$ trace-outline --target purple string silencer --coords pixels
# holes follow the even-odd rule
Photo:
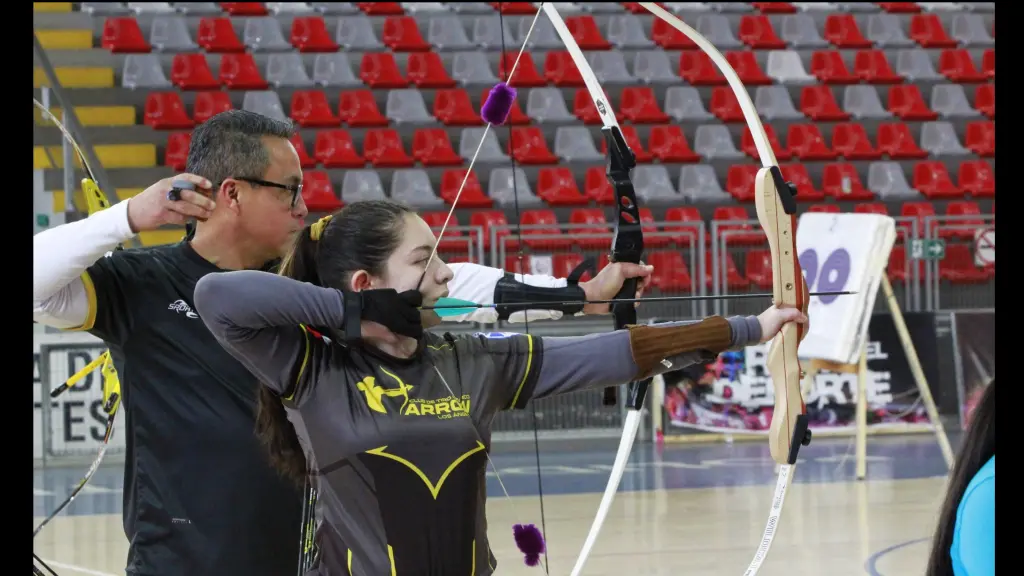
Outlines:
[[[506,120],[515,101],[517,93],[516,89],[510,87],[504,82],[499,82],[490,92],[486,100],[481,108],[481,117],[490,124],[497,125],[503,124]]]

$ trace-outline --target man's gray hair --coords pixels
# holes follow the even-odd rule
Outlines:
[[[282,122],[250,111],[234,109],[213,116],[195,128],[192,134],[186,165],[186,172],[205,177],[217,186],[227,178],[262,178],[269,167],[270,157],[260,138],[267,136],[288,139],[295,134],[295,126],[289,121]]]

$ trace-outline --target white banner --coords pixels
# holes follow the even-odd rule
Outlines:
[[[804,213],[798,223],[797,246],[800,262],[809,292],[856,291],[854,295],[811,297],[808,310],[810,329],[799,349],[800,358],[819,359],[845,363],[857,362],[867,334],[868,322],[896,235],[894,219],[884,215],[847,213],[842,214],[820,213]]]

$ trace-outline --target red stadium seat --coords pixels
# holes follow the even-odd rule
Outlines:
[[[884,51],[875,49],[876,50],[863,50],[856,53],[854,65],[854,74],[862,81],[871,84],[891,84],[903,82],[904,78],[894,71]]]
[[[995,50],[992,48],[986,49],[983,53],[982,62],[982,71],[989,79],[994,79],[995,73]]]
[[[810,73],[814,75],[821,82],[827,84],[853,84],[858,82],[857,76],[850,72],[843,59],[839,50],[829,50],[827,51],[816,51],[812,54],[810,66]]]
[[[204,122],[216,114],[233,109],[230,97],[226,92],[218,91],[206,91],[197,93],[193,107],[193,118],[196,123],[200,123]]]
[[[300,165],[303,169],[316,167],[317,163],[316,159],[309,155],[309,154],[300,133],[295,133],[289,140],[295,148],[300,161]]]
[[[756,176],[760,166],[756,164],[734,164],[728,167],[726,182],[726,189],[729,194],[739,202],[751,202],[755,200],[755,184]]]
[[[671,119],[660,108],[652,88],[648,87],[627,87],[622,90],[620,104],[620,113],[622,117],[633,123],[666,123]]]
[[[407,154],[403,146],[401,137],[397,130],[385,128],[383,129],[370,129],[365,133],[363,145],[363,155],[374,167],[381,168],[387,167],[396,168],[405,168],[412,167],[415,162],[413,158]]]
[[[934,205],[930,202],[924,202],[915,201],[902,203],[900,214],[902,218],[913,218],[916,222],[916,235],[919,237],[926,237],[930,232],[925,228],[929,225],[925,218],[936,215]],[[914,234],[915,231],[907,224],[902,224],[901,226],[906,230],[905,234]],[[930,226],[934,231],[936,221],[932,220]]]
[[[362,57],[359,75],[363,83],[371,88],[379,89],[406,88],[409,84],[409,80],[402,76],[394,57],[389,51],[382,53],[365,53]]]
[[[969,53],[966,49],[947,49],[940,53],[938,71],[944,75],[952,81],[958,83],[969,83],[984,82],[988,79],[987,75],[977,69]]]
[[[416,130],[413,135],[412,152],[415,159],[422,164],[429,167],[438,166],[458,166],[463,164],[464,159],[455,152],[444,128],[426,128]]]
[[[167,92],[150,92],[146,97],[144,108],[144,124],[158,130],[177,129],[191,129],[194,125],[193,120],[188,116],[183,102],[178,92],[174,91]]]
[[[315,159],[326,168],[363,168],[367,162],[357,151],[348,131],[337,129],[333,130],[322,130],[317,132],[314,143],[314,151]]]
[[[109,17],[104,22],[101,38],[101,47],[113,53],[147,53],[151,52],[151,45],[146,41],[135,17]]]
[[[943,161],[923,161],[915,164],[913,169],[912,186],[923,194],[928,199],[935,200],[953,197],[962,197],[963,193],[953,182]]]
[[[538,9],[533,3],[527,2],[490,2],[488,4],[497,11],[504,15],[534,15]]]
[[[214,77],[204,54],[199,53],[191,54],[176,54],[172,59],[170,79],[173,84],[182,90],[216,90],[220,88],[220,82]]]
[[[381,40],[391,50],[397,52],[410,52],[431,50],[430,44],[424,40],[415,19],[408,16],[388,16],[384,21]]]
[[[560,161],[557,156],[550,151],[542,132],[539,127],[519,127],[513,129],[507,147],[507,153],[519,163],[528,165],[537,164],[556,164]]]
[[[751,2],[752,5],[761,12],[766,14],[773,13],[785,13],[789,14],[797,12],[797,8],[793,5],[787,2]]]
[[[199,21],[196,39],[197,44],[207,52],[214,53],[224,53],[245,52],[245,47],[239,39],[229,18],[225,17],[204,17]]]
[[[467,247],[467,237],[462,230],[454,229],[460,224],[456,214],[452,214],[444,235],[438,245],[438,251],[466,251]],[[448,211],[434,211],[420,214],[422,218],[431,228],[438,235],[444,226],[448,215]]]
[[[562,50],[547,51],[544,63],[544,77],[551,83],[559,87],[583,87],[584,85],[581,74],[572,59],[568,51]]]
[[[888,215],[888,207],[883,203],[862,203],[856,205],[854,209],[854,213],[873,214]]]
[[[753,49],[780,50],[787,48],[786,42],[779,38],[767,16],[763,15],[746,15],[740,18],[738,29],[739,39],[745,44]]]
[[[303,201],[310,213],[325,212],[332,212],[342,207],[342,203],[335,193],[334,188],[327,173],[323,171],[312,170],[303,172],[303,188],[302,195]]]
[[[994,84],[984,84],[978,86],[975,91],[975,108],[991,119],[995,117],[995,95]]]
[[[576,268],[583,262],[584,258],[582,254],[576,253],[570,253],[566,254],[555,254],[552,258],[552,266],[553,270],[552,275],[557,278],[566,278],[570,276]],[[588,281],[591,277],[590,271],[582,272],[579,281]]]
[[[191,137],[191,132],[176,132],[168,134],[165,150],[164,165],[176,171],[183,171],[185,168]]]
[[[493,228],[501,228],[494,231],[495,235],[501,243],[501,238],[508,236],[512,233],[507,227],[508,223],[504,212],[500,210],[475,210],[470,217],[470,226],[481,227],[485,250],[490,250],[492,246],[491,239],[491,232]],[[513,250],[517,249],[519,245],[517,239],[513,236],[504,240],[506,248]]]
[[[881,158],[882,153],[873,146],[862,124],[852,122],[836,124],[833,128],[832,137],[832,147],[835,152],[847,160],[876,160]]]
[[[980,156],[987,157],[994,157],[995,147],[995,127],[993,121],[973,121],[966,124],[965,135],[965,146]]]
[[[851,116],[840,108],[829,86],[816,85],[802,87],[800,98],[800,109],[808,118],[818,121],[831,121],[848,120]],[[792,143],[787,144],[792,150]]]
[[[769,85],[774,83],[773,79],[765,74],[757,62],[754,52],[750,51],[730,51],[725,54],[727,60],[734,69],[744,85]]]
[[[598,208],[578,208],[570,211],[569,223],[578,226],[569,229],[568,233],[582,249],[598,249],[607,248],[610,242],[611,228],[602,209]]]
[[[995,179],[994,172],[990,164],[984,160],[973,160],[960,163],[959,176],[958,183],[959,187],[967,193],[975,197],[994,197],[995,191]]]
[[[453,88],[456,84],[455,80],[451,78],[444,66],[440,56],[433,52],[417,52],[409,54],[406,69],[408,79],[419,88]]]
[[[764,129],[770,145],[778,161],[788,161],[792,156],[791,151],[780,143],[774,128],[771,124],[765,124]],[[755,141],[748,125],[744,130],[741,139],[741,149],[750,157],[756,160],[760,160],[760,156],[757,150]]]
[[[565,17],[565,23],[570,33],[581,49],[589,51],[604,50],[609,50],[612,46],[602,35],[593,16],[589,15],[578,15]]]
[[[436,91],[433,108],[433,116],[447,126],[481,126],[484,122],[474,108],[467,92],[462,89],[444,89]]]
[[[816,124],[789,124],[787,136],[787,141],[789,149],[796,157],[803,161],[831,160],[837,158],[837,153],[829,148]]]
[[[653,159],[653,155],[644,148],[635,127],[631,125],[621,125],[620,127],[624,138],[627,144],[633,152],[638,163],[650,163]],[[607,141],[600,137],[602,154],[607,154]]]
[[[584,88],[580,88],[575,91],[573,103],[573,113],[579,120],[585,124],[592,125],[600,125],[602,122],[593,99],[590,95],[589,91]]]
[[[226,53],[221,58],[219,77],[220,81],[225,87],[235,90],[268,90],[268,84],[259,71],[251,53]]]
[[[742,245],[760,244],[766,241],[766,235],[758,229],[756,232],[752,224],[728,224],[719,226],[719,232],[740,230],[751,232],[742,234],[730,234],[728,244]],[[713,220],[723,221],[750,220],[752,219],[746,208],[736,205],[732,206],[719,206],[714,209],[713,216]]]
[[[652,41],[664,50],[674,51],[681,50],[697,50],[697,45],[684,34],[672,26],[666,21],[659,18],[654,18],[652,23],[651,36]]]
[[[885,122],[878,126],[877,138],[879,151],[893,159],[922,159],[927,157],[928,153],[919,147],[912,135],[907,125],[901,122]]]
[[[543,168],[538,171],[536,190],[536,195],[551,206],[561,206],[584,205],[588,203],[589,199],[581,194],[571,170],[565,167]]]
[[[785,180],[792,183],[797,189],[796,197],[798,201],[822,201],[825,197],[824,193],[816,188],[805,165],[794,162],[780,165],[780,170]]]
[[[915,14],[910,21],[910,25],[909,36],[923,48],[954,48],[957,44],[956,40],[950,37],[945,30],[937,14]]]
[[[822,181],[824,193],[838,200],[867,201],[874,199],[874,195],[869,189],[865,188],[854,166],[848,163],[829,163],[823,169]]]
[[[688,83],[694,86],[717,85],[724,85],[728,82],[706,53],[699,50],[684,50],[680,56],[678,74]]]
[[[771,254],[770,250],[749,250],[746,255],[745,270],[747,278],[755,286],[764,289],[771,289],[773,286],[773,272]]]
[[[664,246],[670,244],[672,240],[664,231],[659,229],[654,223],[656,221],[650,208],[643,207],[639,211],[642,226],[642,230],[645,236],[644,241],[646,247],[655,247]]]
[[[332,111],[325,93],[319,90],[298,90],[292,94],[290,117],[302,127],[335,127],[340,125],[341,121]]]
[[[220,7],[227,13],[232,16],[266,16],[268,13],[264,3],[260,2],[221,2]]]
[[[598,204],[607,205],[614,205],[616,201],[613,188],[611,184],[608,180],[603,166],[593,166],[586,169],[585,178],[584,194],[586,198]]]
[[[737,98],[731,87],[725,86],[717,86],[712,89],[709,111],[725,123],[737,123],[745,121],[741,107]]]
[[[523,241],[530,249],[539,250],[565,250],[571,248],[573,240],[565,235],[558,225],[558,221],[554,211],[547,209],[532,209],[522,211],[522,222],[523,226],[522,235]]]
[[[817,213],[841,213],[840,207],[836,204],[829,204],[815,204],[808,207],[807,211]]]
[[[732,256],[727,252],[719,252],[719,258],[718,269],[719,289],[723,288],[721,284],[724,275],[725,285],[729,290],[736,290],[748,288],[751,282],[741,274]],[[705,280],[710,291],[714,286],[714,259],[710,257],[705,258],[706,266],[706,271]]]
[[[873,46],[872,42],[863,36],[852,14],[831,14],[826,18],[824,28],[824,38],[838,48],[851,49],[867,49]]]
[[[311,16],[309,17],[296,17],[292,22],[290,37],[291,44],[301,52],[307,53],[316,52],[336,52],[340,49],[327,30],[323,16]]]
[[[447,170],[442,173],[440,196],[446,203],[453,204],[464,179],[466,182],[458,202],[459,206],[474,208],[491,208],[492,200],[484,194],[475,172],[470,172],[467,178],[467,169],[457,168]],[[472,226],[478,225],[472,222]]]
[[[921,11],[921,7],[916,4],[918,3],[910,2],[879,2],[877,3],[884,11],[891,13],[917,13]]]
[[[976,229],[984,227],[984,222],[981,217],[981,212],[977,203],[972,201],[952,201],[947,204],[945,215],[956,218],[942,223],[938,233],[939,237],[949,239],[957,239],[970,241],[974,239]]]
[[[548,81],[538,70],[531,54],[525,51],[521,54],[517,51],[508,51],[503,54],[498,66],[498,77],[503,79],[508,78],[509,72],[514,71],[511,81],[511,85],[518,88],[547,86]],[[515,63],[518,57],[518,64]]]
[[[665,226],[665,231],[672,233],[671,240],[681,246],[690,246],[694,241],[705,244],[710,243],[710,231],[705,226],[703,237],[699,234],[701,226],[704,222],[699,210],[692,206],[675,206],[667,209],[665,213],[665,221],[672,223]]]
[[[352,90],[341,93],[340,97],[338,114],[342,122],[346,123],[351,127],[382,127],[388,125],[388,119],[382,115],[371,90]]]
[[[390,2],[359,2],[355,4],[364,14],[372,16],[393,15],[403,15],[404,11],[400,3]]]
[[[668,125],[652,126],[649,136],[648,145],[651,155],[663,163],[693,163],[701,161],[701,156],[693,151],[684,134],[680,125],[670,124]],[[607,145],[602,148],[606,151]]]
[[[983,283],[989,280],[991,274],[994,274],[994,270],[977,266],[969,245],[965,244],[947,244],[945,256],[939,263],[939,276],[943,280],[958,284],[968,284]]]
[[[689,293],[694,290],[693,281],[689,269],[682,253],[678,251],[671,250],[667,251],[652,251],[647,254],[648,262],[655,267],[650,281],[651,286],[665,293]]]

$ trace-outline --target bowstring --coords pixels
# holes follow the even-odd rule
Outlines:
[[[509,117],[506,121],[509,143],[509,155],[512,167],[511,173],[516,224],[518,258],[520,273],[525,281],[526,269],[524,265],[525,256],[522,235],[522,220],[520,211],[516,159],[510,108]],[[545,538],[544,555],[544,564],[545,574],[550,574],[549,569],[548,547],[545,542],[547,538],[539,445],[538,418],[535,400],[530,400],[534,436],[538,491],[541,522],[541,534]],[[538,12],[525,39],[512,68],[506,71],[506,45],[503,8],[505,2],[498,2],[499,29],[501,37],[501,65],[503,80],[508,87],[510,85],[511,77],[527,47],[530,35],[539,17],[540,6],[537,7]],[[523,310],[525,335],[530,335],[528,310]],[[513,99],[513,108],[518,104]]]

